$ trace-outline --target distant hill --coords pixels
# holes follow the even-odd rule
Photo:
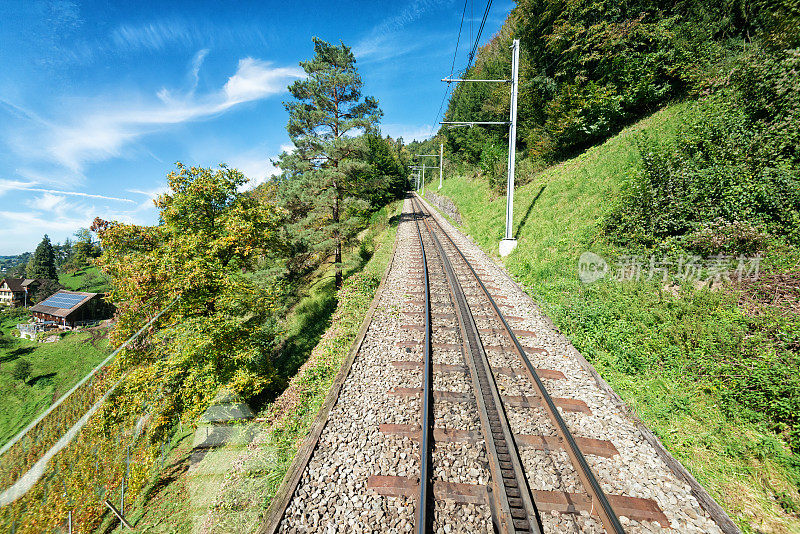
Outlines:
[[[29,260],[32,254],[30,252],[26,252],[18,255],[6,256],[0,256],[0,275],[4,275],[10,269],[18,265],[22,264],[26,264]]]

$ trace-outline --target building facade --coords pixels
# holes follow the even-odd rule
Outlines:
[[[0,305],[12,307],[25,306],[29,305],[33,295],[43,282],[43,280],[37,279],[15,278],[4,278],[0,283]]]

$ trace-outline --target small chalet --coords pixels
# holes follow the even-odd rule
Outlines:
[[[109,318],[114,314],[114,307],[103,299],[104,294],[61,290],[29,309],[37,323],[44,322],[54,323],[63,328],[73,328],[79,325]]]
[[[44,281],[40,279],[12,278],[4,278],[0,283],[0,305],[4,305],[14,307],[28,305],[36,291]]]

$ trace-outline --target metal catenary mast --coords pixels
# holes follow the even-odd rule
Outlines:
[[[507,196],[505,226],[505,236],[499,244],[499,252],[501,256],[505,256],[515,249],[518,241],[513,237],[513,204],[515,161],[518,82],[520,40],[514,39],[512,45],[512,79],[459,79],[445,78],[441,80],[448,83],[457,82],[508,83],[510,83],[511,95],[509,117],[509,121],[505,122],[487,121],[443,121],[439,124],[454,126],[494,125],[509,124],[509,140],[507,172]]]

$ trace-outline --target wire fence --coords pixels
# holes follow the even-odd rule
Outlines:
[[[177,302],[177,297],[22,431],[0,449],[0,532],[8,533],[47,532],[68,533],[89,532],[99,525],[104,515],[113,514],[125,525],[125,513],[155,470],[161,468],[168,450],[170,432],[160,440],[144,439],[150,423],[150,415],[159,401],[158,396],[145,396],[121,408],[106,402],[127,376],[116,371],[109,365],[119,353],[129,347]]]

